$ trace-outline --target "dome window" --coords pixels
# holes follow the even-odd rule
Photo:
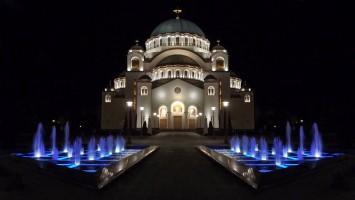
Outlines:
[[[208,89],[207,93],[208,91],[208,95],[213,96],[211,95],[215,95],[215,88],[213,86],[209,86]]]
[[[251,100],[249,93],[248,95],[247,93],[244,97],[244,102],[249,103]]]
[[[169,69],[168,74],[168,78],[172,78],[172,73]]]
[[[148,95],[148,88],[146,86],[142,86],[141,89],[141,95],[143,96]]]
[[[112,95],[108,94],[106,95],[105,96],[105,102],[107,103],[111,102],[111,96]]]
[[[139,69],[139,58],[135,57],[131,60],[131,67],[134,69]]]
[[[180,71],[176,71],[176,77],[180,77]]]

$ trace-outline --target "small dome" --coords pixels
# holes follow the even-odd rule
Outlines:
[[[204,79],[205,81],[208,80],[218,80],[212,75],[207,75]]]
[[[134,41],[137,43],[129,49],[132,50],[140,50],[144,51],[144,48],[138,44],[140,42],[138,40]]]
[[[196,34],[205,37],[205,35],[201,29],[194,23],[188,20],[182,19],[171,19],[163,22],[156,27],[151,34],[151,37],[154,36],[161,34],[170,33],[177,33],[175,32],[183,33],[187,33]]]
[[[142,75],[139,79],[140,80],[151,81],[152,80],[149,76],[145,74],[146,75]]]
[[[224,47],[219,44],[220,42],[220,40],[217,40],[217,45],[212,48],[212,50],[226,50],[225,47]]]

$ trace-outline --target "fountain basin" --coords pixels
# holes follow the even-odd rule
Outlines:
[[[320,158],[313,157],[309,151],[305,151],[305,155],[303,160],[297,160],[297,153],[290,153],[288,157],[282,159],[282,164],[278,165],[275,164],[275,160],[270,151],[269,155],[269,159],[265,161],[261,160],[259,151],[253,158],[248,154],[238,153],[231,151],[229,147],[225,146],[196,146],[202,153],[223,166],[254,189],[258,190],[267,188],[291,179],[301,175],[313,172],[316,170],[339,163],[345,159],[344,153],[323,153]]]
[[[132,146],[125,149],[125,150],[119,153],[108,154],[101,158],[98,151],[95,156],[95,160],[88,160],[86,153],[81,156],[81,161],[79,165],[74,165],[74,157],[69,158],[66,153],[60,153],[57,160],[52,160],[52,155],[50,151],[45,152],[44,156],[37,158],[35,157],[33,152],[29,153],[14,153],[10,156],[15,161],[33,169],[38,169],[43,172],[63,178],[94,189],[101,189],[127,170],[158,149],[158,146]]]

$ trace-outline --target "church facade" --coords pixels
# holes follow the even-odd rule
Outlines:
[[[176,19],[171,19],[163,22],[156,27],[145,42],[145,49],[138,42],[128,50],[127,59],[127,69],[115,78],[112,85],[106,87],[102,93],[101,128],[105,130],[122,129],[131,112],[132,128],[142,128],[144,122],[150,128],[168,129],[177,130],[203,128],[206,134],[208,124],[212,124],[214,128],[223,128],[224,120],[229,118],[230,126],[234,129],[240,129],[247,130],[254,129],[254,93],[235,73],[230,70],[229,56],[226,48],[217,43],[213,48],[203,32],[196,24],[190,21],[176,17]],[[127,104],[132,104],[130,108]]]

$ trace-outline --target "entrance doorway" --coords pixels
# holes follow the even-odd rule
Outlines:
[[[190,118],[189,121],[189,129],[195,129],[196,127],[196,119],[194,118]]]
[[[159,128],[162,129],[167,129],[167,119],[160,119],[159,124]]]
[[[174,123],[173,129],[182,129],[182,116],[175,116],[173,117]]]

